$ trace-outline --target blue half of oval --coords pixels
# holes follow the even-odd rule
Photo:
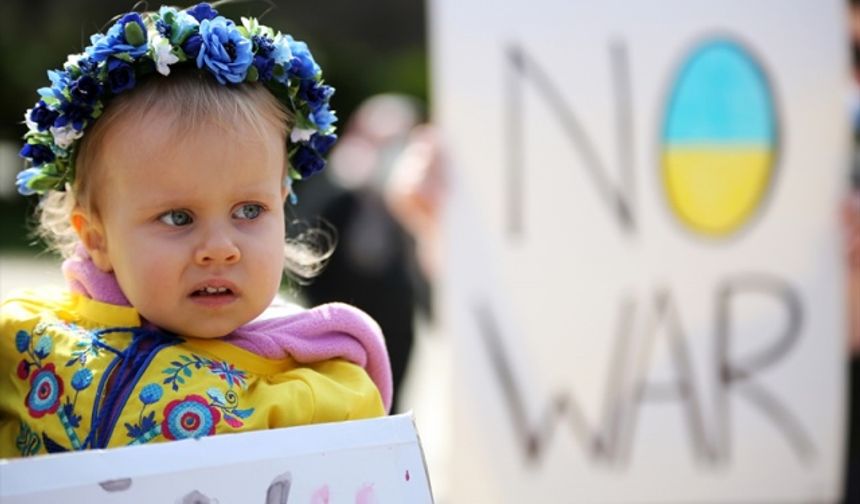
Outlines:
[[[774,120],[775,116],[768,83],[760,67],[743,47],[731,40],[717,39],[702,45],[688,58],[675,83],[664,127],[664,141],[666,147],[690,145],[731,146],[735,145],[772,147],[776,136]]]

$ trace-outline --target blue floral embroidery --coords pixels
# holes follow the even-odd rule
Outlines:
[[[71,427],[76,429],[76,428],[80,427],[81,415],[75,414],[75,404],[66,395],[66,399],[62,407],[61,413],[65,418],[65,422]]]
[[[220,410],[213,407],[201,396],[193,394],[187,396],[182,400],[176,400],[169,402],[164,411],[164,420],[162,424],[162,434],[168,439],[174,440],[201,437],[215,434],[216,424],[220,421],[221,415]]]
[[[244,371],[236,369],[233,364],[222,361],[220,362],[210,361],[208,367],[210,372],[218,376],[227,382],[229,388],[232,389],[234,385],[240,385],[243,389],[247,387],[245,381],[247,377]]]
[[[49,363],[35,371],[30,378],[30,383],[31,387],[25,401],[29,413],[32,418],[39,418],[56,412],[60,404],[60,399],[63,393],[64,387],[63,381],[55,372],[53,363]]]
[[[254,408],[240,409],[238,396],[233,389],[235,385],[243,388],[247,388],[247,372],[236,368],[233,364],[223,361],[216,361],[193,354],[189,355],[180,355],[179,360],[171,362],[171,366],[161,372],[168,375],[162,383],[171,385],[173,391],[178,391],[180,385],[185,384],[185,378],[192,377],[192,369],[198,370],[205,368],[212,374],[219,377],[226,382],[228,387],[226,391],[213,387],[206,392],[210,401],[208,405],[214,412],[212,416],[215,425],[223,418],[226,423],[234,428],[241,428],[244,424],[243,420],[249,418],[254,412]],[[174,431],[175,426],[178,430],[178,424],[169,424],[161,430],[165,432],[174,432],[178,436],[180,431]],[[195,404],[200,403],[204,398],[193,395]],[[193,403],[186,406],[197,408]],[[179,407],[174,405],[171,410]]]
[[[233,387],[247,388],[247,373],[228,362],[214,360],[194,354],[181,354],[161,372],[165,377],[161,383],[170,387],[172,391],[179,391],[196,372],[204,369],[223,380],[227,385],[227,391],[212,386],[207,392],[208,398],[194,394],[186,396],[183,400],[176,399],[169,402],[163,411],[163,419],[159,425],[155,418],[154,411],[144,416],[147,405],[158,403],[162,397],[163,390],[160,385],[152,383],[145,386],[140,391],[139,398],[144,405],[137,424],[126,423],[127,436],[133,440],[129,444],[143,444],[160,434],[169,439],[181,439],[214,434],[216,427],[222,419],[231,427],[235,429],[241,428],[246,420],[255,412],[254,408],[240,408],[239,399]]]
[[[245,424],[241,421],[251,416],[254,412],[254,408],[244,409],[238,409],[239,403],[238,396],[232,389],[223,394],[219,389],[213,387],[206,392],[211,401],[210,405],[220,410],[225,421],[233,428],[240,428]]]
[[[133,440],[130,444],[141,444],[146,442],[158,435],[157,424],[155,420],[155,411],[151,411],[148,415],[142,416],[143,410],[142,411],[137,424],[124,423],[127,430],[127,436]]]
[[[72,401],[67,395],[66,401],[62,409],[62,414],[65,418],[68,425],[74,428],[80,427],[81,415],[75,414],[75,407],[79,392],[89,387],[93,379],[93,372],[86,368],[81,368],[73,376],[71,382],[72,387],[75,391],[74,399]]]
[[[139,395],[139,399],[146,405],[153,404],[159,401],[163,394],[163,390],[161,386],[157,384],[149,384],[143,387]]]
[[[89,331],[73,324],[59,323],[40,323],[31,332],[19,331],[14,339],[16,347],[24,356],[16,371],[20,379],[29,381],[31,386],[26,398],[31,417],[37,418],[54,414],[64,428],[69,447],[22,422],[15,443],[21,455],[31,455],[43,450],[54,452],[82,449],[91,445],[90,439],[94,431],[82,442],[78,432],[82,425],[83,416],[75,410],[79,394],[89,389],[96,380],[95,372],[87,366],[89,359],[100,356],[106,350],[119,355],[124,352],[105,344],[99,331]],[[228,362],[209,359],[195,354],[182,354],[162,371],[164,385],[177,392],[197,371],[205,369],[208,373],[222,379],[226,388],[211,387],[204,396],[194,394],[170,401],[166,407],[154,408],[163,398],[165,390],[159,382],[143,385],[138,394],[141,406],[137,421],[124,423],[131,444],[144,444],[162,434],[167,440],[213,434],[221,419],[234,429],[244,427],[244,421],[253,415],[255,408],[241,408],[239,398],[234,388],[247,388],[248,374]],[[48,329],[54,327],[70,334],[74,341],[72,354],[65,367],[78,367],[66,384],[56,371],[54,363],[46,362],[54,350],[54,341]],[[95,429],[98,421],[89,418],[89,429]]]
[[[21,330],[16,333],[16,347],[19,353],[24,353],[29,348],[30,340],[31,340],[30,335],[27,331]]]
[[[171,385],[173,391],[179,391],[179,385],[185,384],[185,378],[190,378],[192,375],[192,369],[200,369],[204,367],[208,367],[211,361],[193,354],[189,357],[183,354],[179,356],[181,361],[172,361],[170,366],[161,372],[169,376],[163,380],[163,384],[167,385]]]
[[[77,362],[82,366],[85,366],[89,357],[98,357],[101,353],[102,348],[104,344],[99,333],[95,332],[86,331],[70,324],[69,329],[73,330],[77,339],[74,345],[75,349],[71,352],[72,358],[65,365],[70,366]]]
[[[65,394],[66,389],[64,381],[56,371],[54,363],[45,362],[54,349],[54,342],[49,332],[50,328],[59,328],[64,331],[71,331],[72,336],[80,339],[76,345],[82,348],[65,366],[69,367],[77,363],[84,366],[86,362],[86,355],[90,353],[97,355],[98,351],[93,342],[97,337],[74,324],[54,323],[42,323],[36,324],[31,335],[26,331],[19,331],[16,335],[16,349],[25,355],[18,367],[18,377],[23,380],[29,379],[30,389],[24,401],[32,418],[40,418],[46,415],[56,415],[62,426],[73,449],[82,449],[82,444],[76,430],[81,426],[82,416],[76,413],[75,409],[79,393],[89,387],[93,380],[93,373],[89,368],[83,367],[74,373],[70,382],[71,387],[75,391],[73,397]],[[19,450],[23,453],[29,450],[39,451],[41,443],[38,435],[34,438],[27,433],[32,433],[32,429],[22,426],[18,441]],[[49,452],[66,451],[67,449],[43,433],[44,446]],[[81,345],[81,340],[86,342]]]
[[[72,386],[76,391],[80,391],[86,389],[91,383],[93,378],[93,374],[90,370],[86,368],[82,368],[75,373],[71,381]]]
[[[53,349],[53,343],[50,337],[46,332],[47,325],[38,323],[32,335],[24,331],[19,331],[16,335],[16,349],[26,355],[18,367],[18,377],[23,380],[29,379],[30,389],[25,398],[25,404],[31,417],[38,418],[55,413],[59,407],[64,388],[64,383],[61,377],[56,373],[54,364],[44,362]],[[35,335],[39,337],[34,344]]]
[[[93,372],[85,367],[87,354],[98,355],[98,349],[93,342],[98,340],[98,336],[73,324],[69,324],[65,328],[72,331],[72,335],[78,338],[74,346],[79,349],[72,352],[73,358],[66,362],[66,368],[78,364],[82,367],[74,373],[70,384],[75,391],[73,398],[67,397],[58,415],[73,449],[82,449],[82,444],[76,430],[81,426],[82,416],[76,413],[75,409],[80,392],[85,390],[92,384],[94,376]]]
[[[51,352],[53,348],[53,343],[50,336],[47,334],[42,334],[36,343],[34,350],[35,355],[41,359],[45,359]]]
[[[28,371],[31,366],[38,368],[42,368],[43,364],[43,360],[49,356],[53,345],[48,335],[44,333],[47,327],[43,324],[38,324],[34,329],[33,335],[23,330],[19,331],[16,335],[16,347],[19,352],[25,354],[24,360],[27,364]],[[34,335],[40,335],[39,340],[33,345]],[[25,380],[28,376],[21,376]],[[27,356],[31,360],[26,360]]]
[[[155,419],[155,411],[151,411],[149,414],[144,416],[145,411],[147,407],[160,401],[163,395],[163,389],[159,384],[151,383],[143,387],[138,396],[143,405],[136,424],[124,423],[127,430],[127,436],[133,440],[128,444],[142,444],[147,442],[159,434],[160,430]]]

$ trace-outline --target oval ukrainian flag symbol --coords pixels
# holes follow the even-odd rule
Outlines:
[[[664,186],[673,212],[687,228],[699,234],[720,238],[733,234],[747,223],[760,206],[773,177],[778,135],[772,91],[760,64],[738,43],[725,39],[712,39],[696,47],[683,63],[670,92],[662,136],[662,173]]]

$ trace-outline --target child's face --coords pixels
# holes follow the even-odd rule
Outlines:
[[[260,314],[270,303],[280,284],[284,259],[284,156],[283,139],[274,131],[262,137],[255,135],[249,126],[229,133],[210,123],[182,137],[173,132],[170,114],[155,114],[139,124],[119,124],[107,134],[101,147],[97,193],[98,216],[89,218],[91,235],[81,235],[96,264],[104,270],[113,270],[125,295],[144,318],[158,326],[184,336],[205,338],[222,337]]]

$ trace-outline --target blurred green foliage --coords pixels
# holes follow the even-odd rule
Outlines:
[[[401,92],[427,101],[427,65],[423,0],[330,0],[313,2],[305,0],[233,0],[216,6],[221,13],[237,21],[241,15],[258,17],[262,22],[306,42],[324,71],[326,81],[338,89],[332,103],[338,114],[340,128],[345,125],[352,111],[367,97],[382,92]],[[4,91],[0,96],[0,139],[18,141],[25,131],[22,122],[24,111],[37,101],[36,89],[48,85],[47,70],[61,67],[68,54],[82,51],[92,34],[106,29],[113,17],[130,10],[158,9],[160,2],[140,3],[95,0],[4,0],[0,5],[0,76]],[[32,241],[26,235],[25,221],[34,202],[18,198],[10,201],[0,200],[0,250],[18,249]],[[198,2],[167,2],[183,8]]]

